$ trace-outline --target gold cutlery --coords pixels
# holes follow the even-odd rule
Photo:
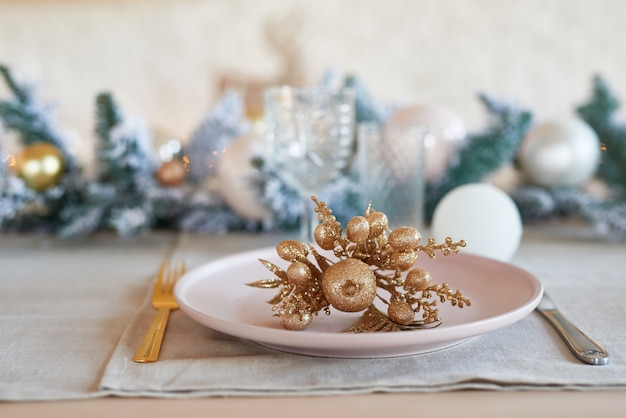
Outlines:
[[[581,361],[593,365],[604,365],[608,363],[609,359],[609,354],[602,348],[573,324],[558,310],[550,297],[544,292],[543,297],[537,309],[550,323],[562,338],[575,356]]]
[[[153,292],[152,301],[152,306],[157,309],[157,313],[144,339],[133,360],[140,363],[152,362],[156,362],[158,358],[169,316],[171,310],[176,310],[178,306],[173,293],[174,287],[179,277],[185,273],[186,269],[184,262],[177,268],[170,263],[163,262],[160,268]]]

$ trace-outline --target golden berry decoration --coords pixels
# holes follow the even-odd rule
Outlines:
[[[404,289],[413,294],[419,291],[423,291],[429,287],[432,280],[430,274],[427,270],[420,268],[416,268],[409,271],[406,277],[404,284]]]
[[[318,212],[318,219],[322,222],[314,229],[314,238],[318,246],[325,250],[332,250],[338,243],[341,238],[342,232],[342,226],[332,214],[332,211],[327,206],[325,202],[320,202],[312,195],[312,199],[316,204],[315,212]]]
[[[287,277],[290,283],[294,284],[296,286],[306,286],[307,282],[308,284],[312,278],[312,273],[310,267],[306,263],[299,261],[295,261],[288,267],[287,272]]]
[[[353,242],[357,244],[361,244],[365,242],[369,236],[370,232],[370,225],[367,219],[363,216],[355,216],[348,221],[346,228],[346,234],[348,239]]]
[[[458,253],[460,248],[466,245],[464,240],[456,241],[448,237],[439,245],[434,238],[428,238],[425,244],[421,244],[421,233],[414,226],[403,226],[390,231],[387,216],[368,207],[363,216],[355,216],[347,222],[344,238],[342,227],[325,203],[312,196],[320,224],[316,227],[314,236],[317,247],[294,240],[284,240],[275,247],[279,258],[290,263],[286,269],[266,260],[259,260],[276,277],[247,284],[262,289],[277,288],[279,293],[269,301],[275,316],[279,317],[283,329],[298,331],[306,329],[320,311],[330,316],[333,310],[345,312],[362,312],[361,317],[346,331],[353,332],[376,332],[414,330],[435,326],[441,322],[436,303],[449,301],[451,305],[460,308],[471,305],[471,301],[463,296],[460,290],[453,291],[446,283],[434,283],[429,272],[418,265],[420,253],[434,259],[437,254],[448,255]]]
[[[298,331],[304,329],[311,323],[312,319],[312,315],[307,312],[302,313],[289,313],[281,315],[281,324],[285,329],[290,330]]]
[[[314,233],[314,238],[316,242],[322,249],[326,250],[330,250],[334,248],[337,240],[341,235],[341,228],[333,223],[321,223],[315,228]]]
[[[398,228],[394,230],[389,233],[389,244],[393,247],[399,250],[406,250],[415,249],[418,247],[421,237],[421,235],[416,228],[412,227],[404,226]]]
[[[388,220],[387,216],[383,213],[368,209],[368,213],[366,214],[366,218],[370,226],[370,237],[376,238],[380,236],[387,230],[388,226]]]
[[[393,269],[401,271],[405,271],[409,269],[414,265],[418,258],[417,252],[412,250],[406,250],[402,251],[395,251],[391,253],[390,265]]]
[[[295,240],[285,240],[278,244],[277,248],[277,252],[280,258],[287,261],[294,262],[304,258],[308,255],[308,250],[305,244],[299,242]]]
[[[401,325],[407,325],[411,324],[414,320],[415,313],[412,306],[404,300],[397,298],[391,299],[388,309],[388,315],[391,320]]]
[[[377,293],[376,286],[376,279],[369,265],[357,259],[351,258],[347,258],[336,263],[325,270],[322,280],[322,286],[328,302],[337,310],[345,312],[358,312],[363,310],[372,304]]]

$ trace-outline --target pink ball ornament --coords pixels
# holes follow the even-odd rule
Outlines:
[[[579,186],[590,180],[595,174],[600,160],[601,144],[596,134],[588,124],[579,119],[572,118],[547,121],[534,126],[527,134],[520,145],[519,154],[519,160],[522,171],[531,183],[546,187]]]
[[[268,214],[268,210],[259,200],[254,191],[253,182],[259,179],[259,172],[251,164],[251,160],[255,157],[263,154],[265,147],[261,135],[251,133],[234,139],[224,152],[217,165],[217,190],[220,195],[235,212],[247,219],[254,220],[263,220]]]
[[[466,139],[466,128],[462,119],[445,107],[430,105],[414,105],[397,110],[390,118],[388,122],[389,125],[423,125],[429,130],[425,140],[426,155],[425,168],[425,177],[428,182],[438,179],[445,174],[449,163],[459,146]]]

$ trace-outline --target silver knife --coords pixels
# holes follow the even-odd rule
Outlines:
[[[609,358],[609,354],[580,330],[561,314],[549,296],[544,292],[543,297],[536,309],[544,316],[557,331],[577,358],[583,362],[593,365],[604,365],[608,363]]]

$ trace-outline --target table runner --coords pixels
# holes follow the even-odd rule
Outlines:
[[[75,241],[68,241],[34,235],[0,235],[0,400],[47,400],[83,398],[105,395],[99,389],[99,383],[104,369],[130,320],[140,305],[160,263],[176,246],[177,236],[170,234],[155,234],[130,240],[105,233]]]
[[[582,329],[586,330],[612,354],[609,366],[590,366],[578,362],[540,315],[534,313],[509,327],[474,338],[451,348],[419,355],[381,359],[328,359],[278,352],[210,330],[188,318],[180,311],[174,311],[159,362],[145,365],[133,363],[131,358],[154,314],[147,299],[126,331],[104,374],[100,387],[121,395],[164,396],[178,397],[220,395],[294,395],[360,393],[383,391],[435,391],[459,389],[613,389],[626,387],[626,333],[622,324],[626,286],[622,273],[626,264],[623,256],[625,247],[565,240],[556,239],[531,241],[521,249],[514,262],[532,272],[542,279],[555,300]],[[188,236],[182,242],[178,252],[193,257],[203,245],[197,237]]]
[[[501,390],[522,389],[562,389],[593,390],[626,388],[626,331],[623,326],[626,285],[624,274],[626,245],[596,241],[588,237],[572,237],[527,229],[522,247],[512,262],[538,276],[564,312],[610,352],[611,360],[608,366],[588,366],[577,361],[542,317],[535,313],[508,327],[472,339],[454,347],[432,353],[388,359],[325,359],[278,352],[207,329],[185,316],[180,310],[173,312],[159,363],[135,364],[131,359],[155,312],[149,305],[149,294],[159,262],[168,256],[183,257],[192,267],[224,255],[275,244],[281,236],[233,234],[218,236],[155,234],[131,242],[107,235],[72,242],[19,236],[0,236],[0,393],[0,400],[71,399],[113,395],[127,396],[192,397],[226,395],[286,395],[364,393],[378,391],[438,391],[468,388]]]

